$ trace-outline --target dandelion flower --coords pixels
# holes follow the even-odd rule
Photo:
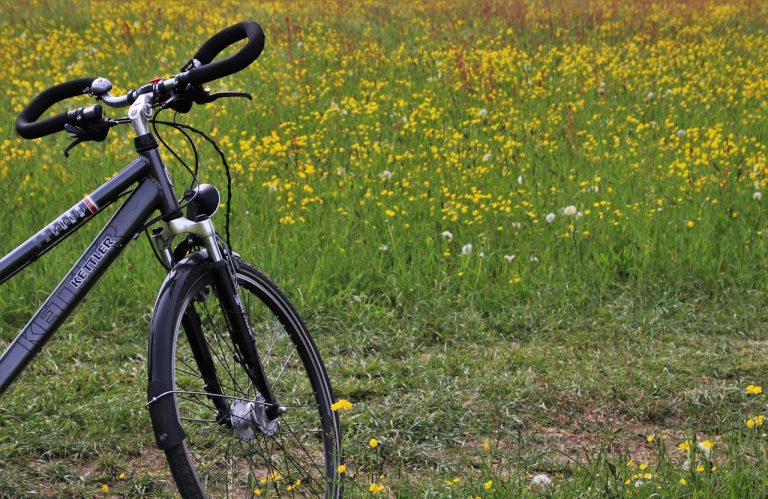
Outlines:
[[[686,440],[682,442],[676,447],[680,450],[688,452],[691,450],[691,444],[690,440]]]
[[[696,472],[700,472],[699,473],[703,472],[705,468],[704,467],[702,464],[700,464],[696,466]]]
[[[653,434],[648,434],[646,438],[647,442],[649,443],[653,442],[655,438]]]
[[[253,490],[253,494],[256,496],[261,496],[262,494],[262,490],[259,488],[254,488]]]
[[[554,213],[548,213],[545,217],[545,221],[548,223],[552,223],[555,220],[556,216]]]
[[[337,467],[337,471],[340,475],[341,474],[345,472],[347,468],[345,464],[342,464]]]
[[[441,237],[445,240],[450,242],[453,238],[453,234],[450,231],[446,230],[441,233]]]
[[[755,425],[755,421],[751,418],[750,418],[746,420],[746,423],[745,423],[748,429],[752,429]]]
[[[382,485],[377,483],[372,483],[369,487],[369,492],[374,493],[372,494],[377,494],[383,491],[386,488]]]
[[[492,488],[493,484],[493,480],[487,480],[489,481],[485,482],[483,486],[484,490],[489,490]]]
[[[531,482],[532,485],[537,486],[543,489],[547,488],[552,484],[552,479],[546,474],[537,474],[532,477]]]
[[[747,386],[746,391],[747,394],[758,395],[762,393],[762,387],[758,385],[753,385],[751,384]]]
[[[120,474],[119,472],[118,478],[121,480],[125,480],[127,475],[123,472],[121,472]]]
[[[488,451],[490,451],[491,447],[489,443],[487,442],[483,442],[482,446],[483,450]]]
[[[106,493],[109,492],[109,486],[107,484],[103,484],[101,488],[102,492]]]
[[[349,410],[353,407],[352,403],[345,399],[341,399],[331,405],[331,410],[334,412],[341,410]]]
[[[754,417],[755,425],[758,426],[762,426],[764,422],[765,416],[761,415],[758,415]]]
[[[462,255],[466,256],[472,254],[473,250],[473,248],[472,244],[468,243],[463,246],[461,251]]]
[[[679,482],[681,486],[682,484],[684,487],[687,483],[687,482],[685,478],[680,478]]]
[[[572,216],[576,215],[578,210],[577,209],[574,205],[570,205],[563,208],[562,213],[567,216]]]
[[[378,446],[378,442],[377,439],[373,438],[371,438],[368,443],[371,448],[375,448]]]

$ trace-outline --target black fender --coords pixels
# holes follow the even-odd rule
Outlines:
[[[176,264],[167,275],[157,296],[152,316],[148,354],[148,407],[157,445],[161,449],[166,450],[180,444],[186,436],[176,416],[175,399],[173,392],[173,374],[172,363],[167,361],[174,356],[176,325],[175,313],[184,297],[187,281],[200,271],[201,266],[209,265],[210,261],[206,250],[201,250],[187,256]]]

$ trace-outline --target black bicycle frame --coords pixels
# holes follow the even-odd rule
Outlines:
[[[164,163],[155,149],[143,154],[113,177],[0,260],[0,285],[79,228],[93,216],[112,203],[134,183],[138,185],[47,299],[14,340],[8,346],[0,359],[0,396],[69,316],[140,229],[152,212],[158,209],[165,215],[178,211],[178,205],[166,175]]]

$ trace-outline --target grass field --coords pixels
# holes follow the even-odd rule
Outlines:
[[[248,17],[263,25],[268,41],[260,59],[243,73],[210,84],[216,90],[248,90],[253,102],[225,100],[178,118],[212,133],[230,158],[234,176],[234,248],[276,280],[304,316],[324,356],[337,396],[354,403],[343,415],[348,496],[459,497],[575,496],[762,497],[768,494],[768,442],[763,431],[766,397],[756,388],[767,382],[768,224],[761,192],[766,188],[768,124],[768,6],[762,1],[444,1],[178,2],[25,0],[0,4],[0,72],[6,88],[0,99],[0,250],[4,255],[134,157],[128,128],[115,128],[105,143],[80,146],[64,159],[65,136],[23,142],[14,132],[14,117],[35,94],[55,83],[85,76],[107,76],[122,93],[158,75],[174,75],[209,35]],[[171,480],[144,410],[149,315],[163,272],[143,239],[129,249],[0,403],[0,496],[174,495]],[[0,347],[10,342],[96,232],[97,221],[1,287]],[[213,150],[206,150],[201,178],[223,187],[226,178]],[[169,169],[182,185],[189,176],[168,155]]]

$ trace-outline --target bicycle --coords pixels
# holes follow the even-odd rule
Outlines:
[[[277,494],[340,497],[341,440],[338,417],[330,408],[335,399],[322,359],[298,312],[274,283],[230,248],[229,226],[231,186],[228,182],[226,240],[217,234],[211,218],[220,205],[221,195],[213,185],[199,183],[195,167],[191,187],[179,198],[159,150],[158,139],[181,161],[153,127],[164,124],[188,133],[198,133],[212,143],[227,167],[226,158],[211,138],[193,127],[153,119],[153,110],[171,109],[181,113],[224,97],[252,97],[242,92],[212,93],[202,85],[245,69],[260,56],[266,41],[261,27],[251,20],[228,27],[205,42],[179,73],[170,78],[153,80],[118,97],[111,94],[112,83],[105,78],[82,78],[55,85],[36,96],[17,117],[16,130],[23,138],[32,139],[67,130],[74,139],[64,152],[82,142],[104,140],[113,126],[130,123],[135,133],[134,144],[139,157],[0,260],[0,284],[16,274],[121,197],[128,196],[87,249],[0,357],[0,391],[2,395],[130,242],[145,231],[155,254],[167,273],[156,300],[151,319],[148,370],[147,405],[157,446],[164,451],[178,491],[185,497],[253,496],[272,491]],[[85,94],[113,108],[130,107],[126,118],[108,119],[99,103],[40,119],[54,104]],[[245,39],[245,43],[235,54],[214,62],[219,53]]]

